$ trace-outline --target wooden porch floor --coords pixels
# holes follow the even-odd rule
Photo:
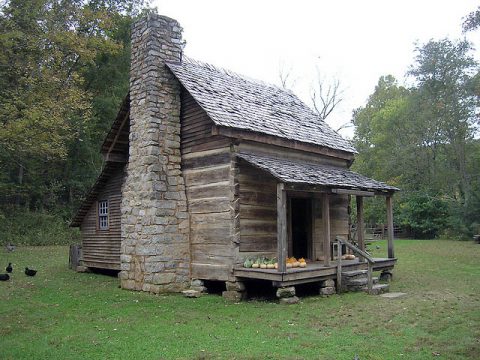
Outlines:
[[[329,279],[336,279],[337,269],[337,261],[332,261],[328,267],[321,261],[309,262],[306,268],[296,268],[288,269],[284,274],[275,269],[258,269],[239,267],[234,267],[234,276],[240,279],[256,279],[272,281],[273,286],[280,287],[319,281]],[[397,258],[375,258],[375,263],[373,266],[373,271],[392,270],[397,262]],[[357,259],[353,260],[342,260],[342,271],[365,270],[368,268],[367,262],[361,262]]]

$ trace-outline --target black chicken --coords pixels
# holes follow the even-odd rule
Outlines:
[[[32,277],[36,275],[37,271],[32,269],[29,269],[27,266],[25,269],[25,274],[28,276],[32,276]]]
[[[12,273],[13,269],[12,265],[10,262],[6,268],[7,273]]]
[[[0,281],[8,281],[10,278],[11,277],[7,274],[0,274]]]

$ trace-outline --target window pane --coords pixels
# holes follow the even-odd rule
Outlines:
[[[103,229],[108,229],[108,217],[106,216],[100,216],[99,219],[99,225],[100,229],[105,230]]]
[[[98,202],[98,203],[99,227],[102,231],[108,229],[108,201],[106,200],[102,200]]]
[[[104,215],[108,214],[108,202],[106,201],[100,201],[99,204],[99,213],[100,215]]]

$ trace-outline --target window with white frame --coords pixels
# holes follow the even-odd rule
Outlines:
[[[102,230],[108,230],[108,200],[102,200],[98,202],[98,219],[99,229]]]

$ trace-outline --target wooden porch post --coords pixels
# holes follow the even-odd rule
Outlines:
[[[287,241],[287,225],[286,202],[286,198],[285,183],[278,183],[277,186],[277,243],[278,272],[286,272]]]
[[[363,251],[365,251],[364,227],[363,201],[363,197],[358,195],[356,196],[357,218],[357,237],[359,248]],[[366,260],[364,258],[360,256],[358,260],[362,262]]]
[[[394,258],[394,246],[393,241],[394,237],[393,218],[392,198],[391,194],[386,197],[387,218],[387,222],[388,244],[388,258]]]
[[[331,233],[330,224],[330,218],[329,197],[329,193],[322,193],[322,215],[323,223],[324,237],[323,242],[324,264],[326,266],[330,266],[331,249],[330,240],[330,231]]]

